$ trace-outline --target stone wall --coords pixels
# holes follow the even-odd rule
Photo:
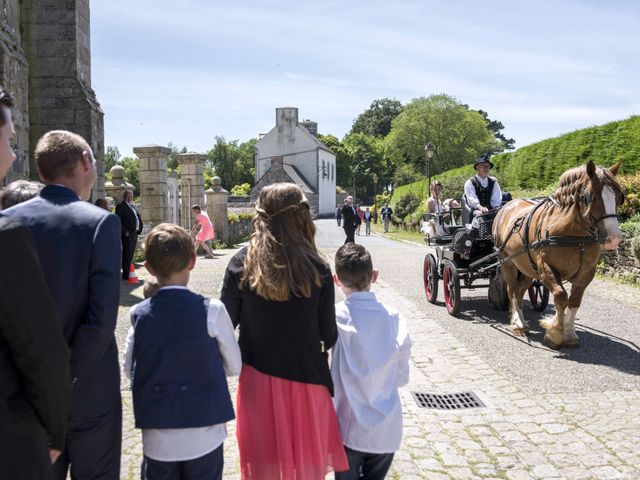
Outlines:
[[[229,236],[228,243],[235,244],[241,241],[245,241],[248,237],[253,231],[252,219],[242,219],[236,222],[229,222]]]
[[[623,240],[619,245],[617,251],[608,252],[604,250],[601,256],[601,263],[599,267],[599,272],[611,277],[640,285],[640,262],[634,257],[631,245],[631,237],[623,233]]]
[[[98,179],[94,192],[95,197],[104,196],[104,139],[103,112],[91,87],[90,12],[89,0],[0,0],[0,82],[16,99],[15,118],[17,138],[16,147],[18,158],[6,181],[37,176],[33,158],[27,160],[37,141],[46,131],[54,129],[66,129],[82,135],[92,147],[97,163]]]

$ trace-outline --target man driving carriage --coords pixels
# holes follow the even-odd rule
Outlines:
[[[474,219],[480,215],[486,213],[491,210],[499,208],[502,203],[502,192],[497,180],[495,177],[490,177],[489,172],[493,165],[489,158],[489,154],[484,154],[475,160],[474,167],[477,173],[465,182],[464,191],[467,203],[472,210]]]

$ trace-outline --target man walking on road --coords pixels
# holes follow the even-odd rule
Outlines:
[[[137,242],[138,236],[142,231],[143,225],[142,220],[138,212],[133,205],[133,192],[126,190],[123,195],[123,200],[116,205],[115,213],[120,219],[121,223],[122,237],[121,236],[122,246],[122,280],[128,280],[130,267],[132,262]]]
[[[388,202],[381,210],[381,215],[383,220],[384,228],[384,233],[387,233],[388,231],[390,220],[393,213],[393,210],[390,208]]]
[[[345,203],[342,208],[343,227],[345,231],[346,237],[345,243],[355,242],[354,235],[356,227],[357,219],[357,215],[354,207],[353,206],[353,196],[346,196]]]
[[[43,272],[59,314],[61,327],[71,350],[71,403],[65,449],[53,467],[53,478],[64,480],[71,464],[71,478],[119,480],[120,470],[122,415],[120,389],[120,370],[114,333],[119,301],[120,222],[115,215],[88,202],[97,174],[92,150],[83,138],[73,133],[61,130],[48,132],[37,142],[35,158],[39,174],[46,185],[38,197],[10,208],[4,213],[18,219],[32,231]]]

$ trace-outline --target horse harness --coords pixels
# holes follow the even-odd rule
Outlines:
[[[535,233],[535,241],[529,243],[529,235],[532,218],[536,211],[551,202],[556,203],[554,199],[549,196],[539,201],[533,200],[526,200],[532,202],[537,202],[535,206],[524,216],[520,217],[516,220],[512,229],[498,250],[501,252],[513,233],[519,233],[524,225],[524,232],[520,236],[524,246],[523,250],[507,257],[501,261],[505,262],[522,254],[527,253],[531,267],[537,273],[538,269],[532,256],[531,251],[545,248],[551,246],[580,246],[580,263],[582,263],[582,256],[585,246],[601,242],[597,228],[597,223],[607,218],[614,217],[618,218],[616,214],[611,214],[605,215],[596,220],[590,214],[590,218],[592,222],[593,230],[587,229],[589,236],[550,236],[547,231],[545,236],[542,238],[541,227],[540,223]],[[584,191],[583,198],[587,206],[591,200],[589,193]]]

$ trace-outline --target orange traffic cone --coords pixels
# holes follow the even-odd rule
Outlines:
[[[129,274],[128,283],[131,284],[137,285],[139,283],[135,268],[133,263],[130,264],[130,269]]]

